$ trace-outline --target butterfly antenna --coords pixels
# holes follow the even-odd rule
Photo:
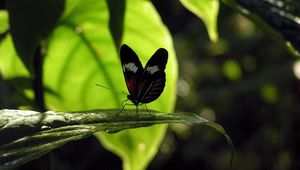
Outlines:
[[[112,89],[102,85],[98,84],[95,84],[98,86],[106,89],[114,92],[119,93],[126,95],[128,95],[126,92],[122,91],[118,91],[112,90]]]

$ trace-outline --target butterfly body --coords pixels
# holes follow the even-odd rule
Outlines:
[[[166,76],[164,71],[166,66],[168,57],[168,53],[166,49],[161,48],[156,51],[149,60],[144,69],[137,55],[131,48],[124,44],[121,47],[120,54],[122,67],[126,83],[129,93],[127,97],[133,104],[137,106],[142,104],[149,103],[155,100],[160,96],[163,91],[165,86]]]

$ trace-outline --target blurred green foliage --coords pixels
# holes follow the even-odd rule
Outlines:
[[[178,101],[175,110],[198,111],[200,115],[210,120],[214,120],[222,124],[232,137],[236,147],[236,154],[233,169],[252,170],[268,169],[273,170],[300,169],[300,150],[299,146],[300,138],[300,113],[298,108],[300,100],[300,81],[295,75],[297,57],[292,56],[284,47],[267,34],[261,27],[228,6],[221,5],[218,19],[219,41],[215,43],[210,42],[202,23],[197,18],[181,8],[180,4],[173,2],[171,10],[157,2],[156,6],[173,35],[179,63]],[[158,162],[152,164],[151,169],[166,169],[170,167],[177,167],[173,169],[215,169],[220,170],[227,169],[225,161],[228,153],[222,139],[215,133],[205,129],[173,126],[175,133],[169,131],[164,147],[156,160]],[[294,29],[295,39],[299,37]],[[272,1],[281,3],[283,1]],[[264,9],[267,14],[268,10]]]

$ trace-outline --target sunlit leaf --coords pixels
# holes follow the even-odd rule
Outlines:
[[[18,57],[15,51],[12,40],[10,34],[7,34],[0,44],[0,73],[2,78],[3,76],[3,79],[7,80],[8,83],[12,85],[13,92],[12,90],[11,96],[6,96],[7,101],[13,101],[14,103],[22,106],[27,105],[32,102],[33,97],[29,94],[32,94],[31,85],[31,80],[30,75],[28,71],[21,60]]]
[[[217,22],[217,18],[219,11],[219,0],[180,0],[180,1],[185,7],[196,15],[203,20],[208,31],[209,36],[212,42],[213,41],[217,41],[218,39]]]
[[[9,27],[8,20],[8,15],[7,11],[3,10],[0,10],[0,37],[1,35],[1,34],[7,31]]]
[[[7,35],[0,44],[0,70],[2,75],[4,79],[11,79],[17,77],[29,77],[29,73],[20,59],[18,58],[13,45],[12,39],[10,35]]]
[[[46,93],[46,105],[53,110],[66,110],[70,111],[81,110],[105,108],[121,108],[121,103],[126,99],[126,95],[116,93],[99,87],[95,85],[97,83],[110,88],[115,91],[123,91],[127,92],[118,53],[119,53],[109,29],[109,9],[105,1],[93,0],[69,0],[66,4],[66,9],[59,26],[52,34],[45,63],[44,71],[45,85],[59,96]],[[122,42],[127,44],[136,51],[142,63],[145,64],[151,56],[157,49],[162,47],[167,49],[169,53],[168,63],[166,69],[166,86],[164,91],[158,100],[147,105],[149,109],[153,109],[168,112],[172,111],[174,107],[176,94],[177,66],[171,38],[167,30],[160,20],[159,16],[152,5],[149,1],[140,0],[138,1],[126,1],[123,36]],[[97,137],[101,140],[102,144],[118,155],[123,159],[125,169],[143,169],[150,162],[157,151],[164,136],[167,125],[158,125],[152,127],[125,131],[112,135],[97,133]],[[142,150],[140,148],[141,144],[146,147]]]

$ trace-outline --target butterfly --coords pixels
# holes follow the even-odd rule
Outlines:
[[[167,63],[168,55],[167,50],[163,48],[159,48],[152,56],[149,60],[144,69],[137,55],[130,47],[123,43],[120,50],[120,55],[123,73],[129,94],[127,97],[136,107],[136,108],[140,105],[152,102],[158,98],[164,90],[166,78],[166,75],[164,71]]]

